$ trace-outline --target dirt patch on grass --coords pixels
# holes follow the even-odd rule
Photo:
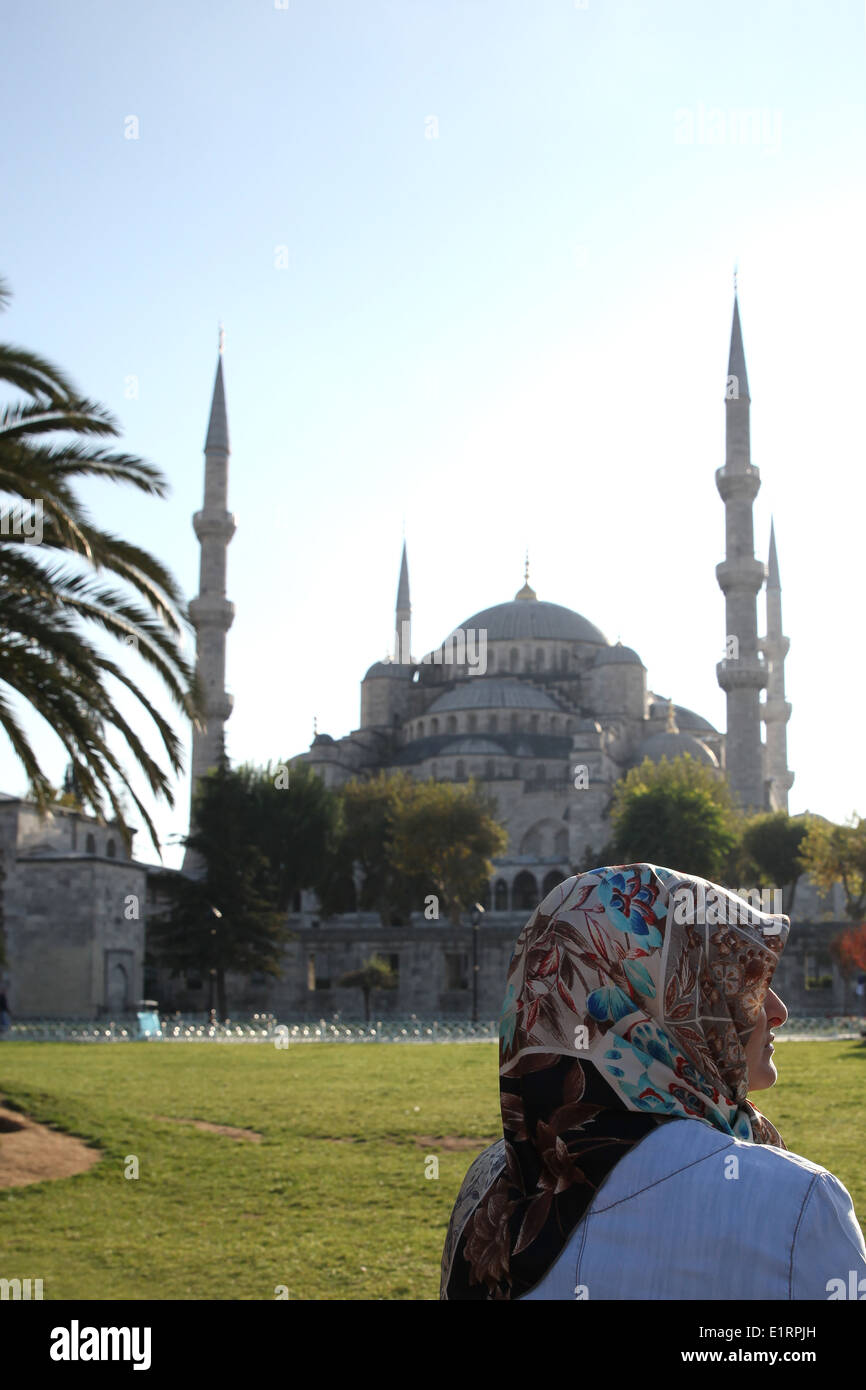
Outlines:
[[[157,1115],[152,1118],[160,1121],[178,1124],[190,1125],[207,1132],[214,1133],[237,1140],[245,1140],[253,1142],[261,1142],[263,1137],[261,1133],[246,1129],[224,1125],[196,1119],[172,1117]]]
[[[100,1160],[102,1154],[79,1138],[51,1128],[35,1121],[22,1113],[0,1104],[0,1189],[22,1186],[38,1182],[69,1177],[88,1170]]]
[[[469,1151],[474,1149],[483,1150],[496,1141],[489,1138],[478,1138],[447,1135],[445,1136],[413,1136],[417,1146],[429,1150],[438,1150],[449,1152]]]
[[[436,1137],[411,1135],[416,1146],[427,1151],[436,1150],[447,1152],[482,1150],[494,1143],[495,1139],[469,1137],[449,1135]],[[397,1146],[401,1141],[391,1137],[373,1140],[362,1137],[348,1136],[340,1137],[325,1137],[324,1141],[336,1144],[363,1144],[370,1143],[374,1145],[381,1143]]]

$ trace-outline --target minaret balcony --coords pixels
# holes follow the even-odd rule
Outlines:
[[[792,704],[784,700],[773,698],[760,703],[760,717],[766,724],[782,722],[786,723],[790,720],[792,709]]]
[[[210,627],[218,630],[227,631],[231,627],[235,613],[235,605],[223,597],[211,595],[201,595],[189,602],[188,610],[191,622],[197,631]]]
[[[715,477],[716,485],[721,497],[726,503],[731,499],[754,501],[761,486],[760,475],[758,468],[748,463],[743,469],[733,470],[724,466],[716,470]]]
[[[226,511],[213,511],[208,509],[194,513],[193,518],[193,527],[199,542],[207,538],[217,538],[227,544],[232,538],[236,529],[236,519],[233,513]]]
[[[211,720],[217,720],[224,721],[229,719],[233,709],[233,697],[226,691],[208,692],[205,695],[206,708],[205,723]]]
[[[716,576],[720,587],[725,594],[731,591],[743,591],[757,594],[763,586],[766,574],[766,567],[763,562],[753,557],[743,556],[723,561],[716,566]]]
[[[781,635],[759,639],[759,646],[764,655],[772,662],[777,663],[783,660],[790,650],[790,639],[786,636]]]
[[[761,689],[767,685],[768,674],[766,663],[757,657],[742,657],[738,659],[727,659],[717,663],[716,670],[718,682],[722,689],[728,692],[741,689]]]

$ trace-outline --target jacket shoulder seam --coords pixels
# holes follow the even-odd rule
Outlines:
[[[596,1207],[590,1214],[594,1215],[609,1211],[643,1193],[667,1181],[681,1173],[722,1153],[735,1144],[736,1140],[732,1138],[728,1142],[713,1151],[689,1162],[621,1198],[617,1199],[606,1206]]]

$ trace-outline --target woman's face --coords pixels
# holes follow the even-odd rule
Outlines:
[[[774,1085],[778,1075],[773,1059],[772,1029],[783,1025],[789,1015],[786,1006],[775,992],[769,990],[763,1007],[746,1049],[746,1055],[748,1066],[748,1091],[767,1089]]]

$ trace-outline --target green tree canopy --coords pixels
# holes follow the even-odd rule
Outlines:
[[[722,883],[731,876],[733,855],[739,842],[739,819],[728,785],[709,768],[685,754],[670,762],[664,757],[656,764],[646,757],[640,766],[632,769],[615,785],[610,816],[613,832],[612,849],[618,863],[649,862]]]
[[[402,793],[393,846],[394,867],[420,888],[419,909],[423,906],[423,898],[432,893],[443,900],[453,921],[459,922],[460,914],[483,895],[493,871],[492,857],[505,850],[508,832],[494,819],[492,800],[481,793],[473,779],[466,784],[456,785],[434,781],[416,782]]]
[[[363,996],[365,1015],[365,1021],[370,1022],[370,1000],[373,989],[394,990],[398,985],[398,978],[390,965],[384,958],[374,954],[367,959],[359,970],[347,972],[340,976],[337,982],[340,987],[361,988]]]
[[[842,883],[846,899],[846,913],[852,921],[861,920],[866,910],[866,821],[855,813],[846,824],[840,825],[815,816],[807,816],[807,831],[800,848],[800,858],[803,868],[819,888],[828,891],[838,882]]]
[[[807,832],[807,823],[804,816],[792,817],[782,810],[774,812],[767,812],[747,818],[743,826],[741,842],[743,872],[758,885],[783,888],[783,912],[791,913],[797,883],[803,872],[800,850]]]

